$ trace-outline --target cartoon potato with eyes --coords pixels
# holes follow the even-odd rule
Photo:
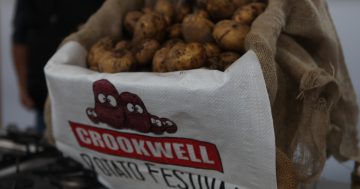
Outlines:
[[[86,113],[90,120],[96,124],[100,122],[105,123],[114,128],[120,129],[124,128],[124,124],[125,118],[124,110],[119,99],[119,94],[115,87],[107,80],[99,80],[93,83],[93,90],[95,101],[95,108],[86,108]]]
[[[152,115],[150,117],[152,128],[151,126],[150,132],[155,133],[153,134],[157,134],[159,135],[164,133],[166,129],[165,125],[163,125],[162,121],[161,123],[161,119],[158,116]]]
[[[128,92],[124,92],[120,94],[120,98],[125,110],[125,116],[126,118],[125,123],[126,127],[132,129],[136,130],[140,132],[147,133],[150,131],[151,125],[150,115],[147,111],[145,106],[142,100],[136,95],[132,93]]]
[[[160,120],[162,124],[165,128],[165,130],[166,132],[171,134],[176,132],[177,130],[177,126],[174,122],[169,119],[165,118],[161,118]]]
[[[93,90],[95,102],[95,108],[86,108],[86,113],[90,120],[94,123],[104,123],[114,128],[119,129],[130,129],[138,131],[144,133],[153,133],[159,135],[165,132],[173,134],[177,131],[177,127],[175,123],[169,119],[165,118],[160,118],[156,116],[149,113],[140,97],[135,94],[128,92],[119,93],[112,83],[107,80],[103,79],[97,81],[93,83]]]

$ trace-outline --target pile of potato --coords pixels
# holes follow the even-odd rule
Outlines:
[[[259,0],[177,0],[175,4],[170,0],[157,0],[154,5],[148,4],[140,11],[128,12],[124,18],[124,28],[127,35],[121,41],[114,38],[107,37],[100,40],[90,49],[87,59],[89,68],[96,71],[110,73],[137,71],[169,72],[174,71],[194,69],[204,67],[211,69],[224,70],[240,57],[244,52],[244,41],[252,23],[266,8],[266,2]]]

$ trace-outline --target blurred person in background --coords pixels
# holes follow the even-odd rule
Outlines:
[[[47,96],[47,88],[43,68],[47,62],[55,52],[64,37],[77,30],[79,26],[87,20],[102,4],[105,0],[17,0],[15,10],[13,25],[12,48],[14,65],[16,70],[18,82],[20,101],[25,108],[31,110],[35,110],[36,114],[36,128],[37,134],[42,135],[45,128],[44,119],[43,120],[44,103]]]

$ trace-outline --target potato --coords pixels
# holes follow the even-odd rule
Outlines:
[[[233,20],[239,23],[244,24],[251,25],[252,23],[256,18],[258,16],[262,13],[263,13],[266,7],[266,4],[262,3],[250,3],[250,4],[243,6],[236,10],[233,16]]]
[[[176,24],[172,25],[170,28],[169,27],[167,31],[168,35],[167,34],[168,38],[172,39],[177,38],[181,38],[182,36],[181,24]]]
[[[209,13],[212,19],[217,20],[221,20],[231,18],[236,8],[232,2],[231,0],[207,0],[206,5],[206,9]]]
[[[152,7],[144,7],[142,10],[143,13],[146,14],[153,13],[154,11]]]
[[[202,10],[206,10],[208,0],[196,0],[197,9],[198,8]]]
[[[171,48],[177,44],[182,43],[184,43],[184,41],[178,38],[175,38],[171,39],[167,41],[163,44],[163,47],[170,47]]]
[[[153,67],[152,71],[155,72],[167,72],[167,66],[165,64],[165,59],[167,56],[171,48],[170,46],[166,46],[168,47],[164,47],[157,51],[156,52],[153,59]]]
[[[134,36],[133,41],[135,42],[139,42],[148,39],[154,39],[160,42],[163,40],[165,35],[167,26],[165,18],[160,14],[159,13],[151,12],[153,13],[148,13],[143,15],[136,24],[135,27],[134,32]]]
[[[192,12],[192,3],[188,0],[178,0],[175,5],[175,20],[178,22],[182,22],[185,17]]]
[[[151,7],[154,7],[156,2],[153,0],[144,0],[144,8],[151,9],[153,8]]]
[[[235,6],[236,7],[238,8],[250,3],[258,1],[256,0],[232,0],[232,2]]]
[[[205,18],[210,20],[210,17],[209,13],[205,10],[200,10],[202,9],[198,10],[195,12],[193,13],[200,17]]]
[[[206,43],[204,44],[203,45],[204,49],[205,49],[207,59],[208,58],[210,58],[219,56],[221,52],[221,50],[216,44],[212,43]]]
[[[218,23],[217,23],[215,27],[213,32],[213,36],[217,43],[221,48],[225,50],[239,52],[243,52],[244,50],[244,43],[246,36],[250,30],[249,26],[242,24],[234,22],[236,21],[228,20],[224,20]]]
[[[114,48],[114,50],[115,50],[130,49],[131,47],[131,45],[129,41],[122,40],[124,41],[117,42]]]
[[[145,40],[145,41],[141,43],[134,48],[134,55],[136,60],[141,66],[148,65],[152,60],[156,51],[160,48],[160,44],[155,40]]]
[[[207,66],[209,66],[213,64],[212,62],[216,62],[218,61],[217,59],[221,52],[221,50],[216,44],[212,43],[205,43],[204,45],[203,43],[204,50],[205,48],[206,56],[206,60],[207,58],[206,65]]]
[[[214,25],[207,17],[206,18],[207,14],[205,11],[200,10],[193,14],[186,16],[182,24],[182,31],[184,39],[187,42],[196,42],[203,43],[210,42],[214,41],[214,40],[212,36],[212,31],[214,27]]]
[[[98,67],[100,72],[111,73],[125,72],[129,71],[135,66],[136,62],[134,56],[130,51],[126,50],[118,50],[116,51],[108,51],[104,52],[102,59],[99,63]]]
[[[154,11],[163,15],[166,21],[167,25],[171,25],[174,15],[174,8],[170,0],[157,0],[156,5],[155,3]]]
[[[132,11],[127,13],[124,19],[124,26],[126,30],[130,33],[133,33],[134,31],[135,26],[137,22],[141,17],[144,13],[143,13],[139,11]]]
[[[180,39],[170,39],[164,43],[162,48],[155,53],[153,60],[153,71],[156,72],[167,72],[169,71],[165,62],[165,60],[171,48],[178,44],[184,44],[184,42]]]
[[[237,60],[241,57],[240,54],[233,52],[223,52],[225,53],[221,53],[219,57],[219,62],[223,69],[224,70],[225,70]]]
[[[101,39],[91,47],[87,56],[87,61],[88,67],[92,70],[98,71],[98,65],[102,58],[105,53],[105,52],[110,51],[113,47],[115,43],[115,39],[114,39],[110,37],[106,37]]]
[[[222,67],[221,67],[219,62],[219,58],[218,56],[216,57],[212,57],[207,59],[207,66],[209,69],[223,71]]]
[[[167,69],[167,71],[176,71],[183,70],[196,69],[202,67],[204,67],[206,62],[206,53],[204,47],[199,43],[189,43],[187,44],[183,43],[179,43],[174,46],[171,49],[165,59],[165,65]]]
[[[225,53],[221,53],[218,57],[214,57],[210,59],[209,60],[210,64],[209,68],[212,69],[214,69],[222,71],[226,70],[227,68],[237,60],[240,58],[240,54],[233,52],[223,52]]]

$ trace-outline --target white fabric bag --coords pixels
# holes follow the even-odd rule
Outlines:
[[[99,73],[86,69],[86,50],[77,42],[68,42],[52,58],[45,67],[47,82],[52,105],[53,130],[57,147],[65,154],[82,163],[86,168],[94,170],[103,184],[112,189],[164,189],[168,188],[189,189],[276,189],[275,148],[275,140],[270,105],[260,65],[255,53],[249,51],[224,72],[204,69],[166,73],[127,73],[109,74]]]

